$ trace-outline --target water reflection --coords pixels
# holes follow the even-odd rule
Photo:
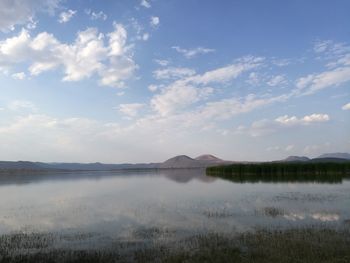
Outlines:
[[[214,173],[209,176],[220,178],[236,183],[263,183],[261,182],[270,183],[325,183],[329,184],[338,183],[342,183],[344,179],[350,179],[350,175],[344,174],[252,174],[246,173],[248,174],[242,174],[228,175],[221,173]]]
[[[240,231],[251,230],[258,226],[281,227],[321,224],[346,225],[350,218],[350,181],[342,179],[335,184],[334,181],[318,183],[314,180],[297,182],[255,179],[232,181],[223,180],[219,178],[206,176],[204,170],[171,170],[149,171],[92,172],[41,174],[20,174],[0,175],[0,233],[23,232],[95,233],[106,242],[111,238],[129,240],[142,239],[143,237],[173,239],[197,233]]]
[[[13,173],[0,173],[0,186],[14,184],[18,185],[34,183],[45,181],[80,180],[86,179],[91,180],[102,180],[111,176],[126,177],[130,178],[133,177],[142,176],[163,177],[178,183],[188,183],[193,180],[197,180],[208,183],[211,183],[218,179],[214,177],[206,176],[204,169],[164,169],[160,170],[152,169],[147,169],[141,170],[126,170],[104,171],[88,171],[66,172],[35,172],[23,173],[19,172]]]

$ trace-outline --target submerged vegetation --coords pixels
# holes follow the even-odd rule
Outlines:
[[[346,161],[344,162],[277,162],[255,163],[241,163],[209,167],[206,170],[207,175],[221,177],[236,182],[316,182],[337,183],[342,182],[342,179],[350,175],[350,161]]]
[[[85,249],[63,248],[55,247],[53,237],[48,234],[17,234],[0,236],[0,262],[37,262],[146,262],[246,262],[264,263],[283,262],[350,262],[350,229],[325,229],[315,228],[303,228],[284,230],[258,230],[254,232],[248,232],[241,234],[224,234],[212,233],[194,236],[168,244],[152,242],[147,245],[141,244],[113,242],[111,247],[99,249],[97,248]]]

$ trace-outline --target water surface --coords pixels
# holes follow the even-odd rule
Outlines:
[[[21,233],[73,233],[88,234],[89,238],[77,245],[89,245],[97,243],[102,246],[116,240],[160,240],[164,242],[200,233],[220,233],[249,231],[260,227],[283,228],[302,226],[327,225],[342,227],[350,223],[350,181],[344,179],[335,183],[319,182],[254,182],[234,182],[206,176],[204,170],[167,170],[169,171],[89,172],[45,174],[16,174],[0,175],[0,234]]]

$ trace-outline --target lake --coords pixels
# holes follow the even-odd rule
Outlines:
[[[140,244],[167,244],[196,235],[211,233],[240,233],[249,232],[259,229],[285,229],[299,227],[316,227],[348,228],[350,224],[350,180],[344,179],[333,182],[254,182],[234,182],[213,177],[206,176],[204,170],[175,170],[153,171],[142,171],[96,172],[37,174],[0,174],[0,235],[40,233],[41,234],[54,233],[56,239],[49,245],[58,248],[83,249],[108,247],[117,242],[132,242]]]

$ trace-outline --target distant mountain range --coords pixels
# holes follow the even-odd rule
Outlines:
[[[7,161],[0,161],[0,171],[103,171],[129,169],[181,169],[204,168],[215,165],[235,163],[232,161],[226,161],[209,154],[205,154],[194,158],[184,155],[180,155],[169,159],[162,163],[142,163],[132,164],[128,163],[120,164],[86,163],[47,163],[39,162],[17,161],[13,162]],[[330,161],[334,162],[350,160],[350,153],[327,153],[319,156],[319,157],[311,159],[304,156],[290,156],[284,159],[277,162],[307,162]]]
[[[311,159],[305,156],[290,156],[285,159],[284,159],[280,161],[289,162],[304,162],[313,161],[311,162],[320,161],[339,161],[350,160],[350,154],[348,153],[325,153],[315,158]]]

